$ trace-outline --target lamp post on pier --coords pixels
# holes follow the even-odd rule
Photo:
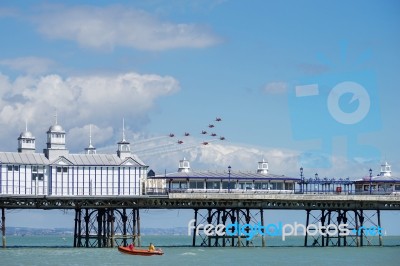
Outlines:
[[[304,180],[303,171],[303,167],[301,167],[300,170],[301,184],[300,189],[302,194],[303,192],[304,194]]]
[[[228,193],[230,193],[230,185],[231,171],[231,166],[228,166]]]
[[[370,167],[369,172],[370,184],[369,189],[370,191],[369,190],[370,193],[368,194],[372,194],[372,170]]]

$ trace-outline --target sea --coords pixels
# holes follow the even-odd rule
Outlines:
[[[202,265],[245,265],[249,266],[260,265],[322,265],[326,266],[359,265],[372,265],[377,266],[400,265],[400,236],[383,236],[383,246],[343,247],[302,247],[304,237],[291,237],[283,241],[278,237],[271,237],[266,239],[266,248],[258,245],[246,247],[191,247],[191,236],[175,235],[168,236],[164,235],[157,236],[145,235],[141,237],[142,246],[147,246],[151,242],[155,244],[156,248],[162,248],[165,254],[161,256],[155,256],[145,257],[128,255],[118,252],[117,248],[73,248],[73,237],[69,235],[63,236],[29,236],[6,236],[6,248],[0,248],[0,265],[19,265],[23,266],[46,265],[83,265],[87,266],[114,265],[161,265],[165,266]]]

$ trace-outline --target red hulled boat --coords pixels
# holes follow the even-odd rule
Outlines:
[[[128,247],[118,246],[118,250],[123,253],[133,255],[147,256],[158,255],[162,255],[165,253],[160,249],[156,249],[158,250],[151,251],[147,249],[140,249],[134,248],[132,249]]]

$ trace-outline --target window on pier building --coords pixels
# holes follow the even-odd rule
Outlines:
[[[293,183],[285,183],[285,190],[293,190]]]
[[[185,181],[173,181],[171,184],[172,189],[187,189],[187,182]]]
[[[32,173],[44,173],[45,166],[44,168],[44,166],[40,166],[34,165],[36,166],[32,166]]]
[[[281,182],[271,182],[271,189],[274,190],[282,190],[283,188],[283,183]]]
[[[223,181],[222,184],[222,189],[236,189],[236,181],[232,180],[231,182],[227,181]]]
[[[206,188],[209,189],[220,189],[220,182],[218,181],[207,181],[206,184]]]
[[[269,186],[268,182],[255,182],[254,185],[254,189],[261,190],[268,190]]]
[[[43,181],[44,179],[44,174],[42,173],[32,173],[32,180],[34,181],[38,180],[39,181]]]
[[[19,165],[7,165],[7,170],[10,171],[19,171]]]
[[[189,188],[192,189],[204,189],[204,181],[190,181],[189,184]]]
[[[239,189],[250,190],[254,187],[253,186],[252,182],[239,182]]]
[[[59,173],[63,172],[64,173],[68,173],[68,167],[57,167],[57,172]]]

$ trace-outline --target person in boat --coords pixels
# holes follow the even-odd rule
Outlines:
[[[128,244],[130,245],[128,246],[130,250],[133,250],[135,247],[134,243],[130,243],[132,244]]]
[[[153,243],[150,243],[148,250],[151,251],[155,251],[155,245],[154,247]]]

